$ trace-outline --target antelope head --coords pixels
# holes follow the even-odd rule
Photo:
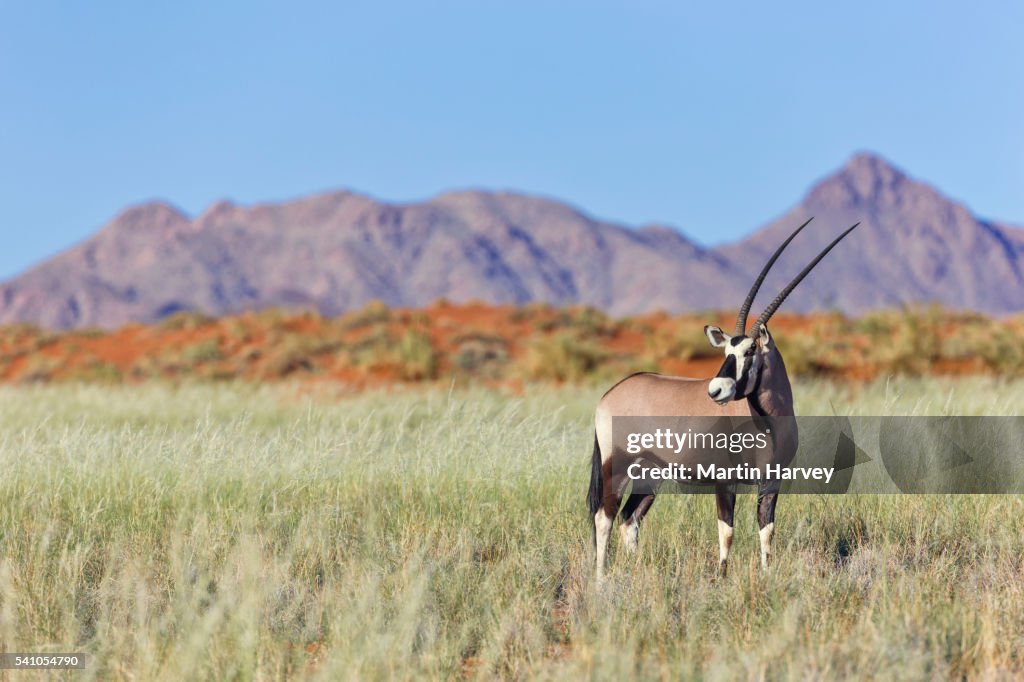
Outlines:
[[[725,359],[717,375],[709,381],[708,392],[710,399],[722,405],[732,400],[743,399],[754,393],[759,385],[761,373],[776,347],[767,328],[767,322],[786,298],[828,252],[860,224],[854,224],[833,241],[794,278],[765,309],[748,333],[746,326],[747,316],[756,295],[770,269],[786,247],[800,231],[811,222],[809,218],[785,240],[767,262],[752,286],[738,314],[735,335],[729,335],[717,326],[705,326],[704,331],[712,346],[723,349]]]

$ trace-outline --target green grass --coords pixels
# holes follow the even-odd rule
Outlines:
[[[619,554],[614,534],[608,583],[598,592],[593,586],[590,523],[584,504],[591,440],[590,413],[603,388],[536,388],[525,398],[486,392],[409,391],[348,397],[304,396],[297,386],[256,387],[230,384],[161,386],[27,386],[0,390],[0,651],[85,651],[90,668],[66,676],[76,680],[491,678],[594,679],[654,678],[795,679],[875,676],[885,679],[1014,677],[1024,674],[1024,505],[1018,496],[784,496],[779,502],[774,566],[767,575],[759,570],[753,499],[742,495],[730,575],[716,581],[717,541],[712,496],[665,496],[656,503],[643,530],[636,559]],[[1014,414],[1024,395],[1024,383],[914,379],[854,389],[822,382],[801,382],[797,389],[802,413]]]

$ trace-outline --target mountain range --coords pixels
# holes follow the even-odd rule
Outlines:
[[[1024,311],[1024,229],[982,219],[926,183],[912,178],[877,155],[859,153],[834,173],[816,183],[796,207],[739,241],[715,248],[699,245],[674,228],[662,226],[630,227],[600,220],[556,200],[506,192],[468,191],[446,193],[424,202],[397,204],[342,190],[281,203],[241,206],[222,200],[193,218],[164,202],[153,202],[127,208],[93,236],[0,285],[0,323],[28,322],[49,328],[116,327],[132,321],[153,322],[183,310],[215,315],[274,306],[315,309],[334,316],[377,299],[393,306],[421,307],[436,300],[520,303],[543,300],[557,305],[586,304],[619,316],[661,309],[671,312],[736,308],[765,260],[792,229],[813,215],[816,219],[789,247],[762,288],[762,305],[844,228],[858,221],[862,225],[807,278],[784,305],[790,311],[837,309],[851,314],[909,303],[937,302],[949,307],[1000,315]]]

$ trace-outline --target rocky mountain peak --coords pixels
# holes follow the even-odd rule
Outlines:
[[[935,195],[934,191],[928,186],[910,179],[904,172],[880,156],[869,153],[858,153],[836,172],[817,183],[810,191],[805,203],[811,208],[836,209],[850,208],[857,209],[870,208],[883,209],[899,205],[905,201],[908,195],[923,192]]]
[[[118,229],[137,230],[141,229],[158,231],[182,226],[190,222],[189,217],[178,208],[165,201],[152,201],[131,206],[125,209],[112,220],[109,226]]]

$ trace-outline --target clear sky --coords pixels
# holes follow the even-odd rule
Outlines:
[[[813,181],[835,169],[857,150],[874,150],[916,176],[929,181],[985,217],[1024,222],[1024,4],[1007,2],[716,3],[489,0],[397,2],[34,2],[0,2],[0,277],[6,277],[92,233],[127,204],[161,198],[194,215],[222,196],[244,203],[290,198],[325,189],[348,188],[391,201],[423,199],[445,190],[472,187],[513,189],[557,197],[600,217],[635,224],[655,221],[674,225],[703,243],[720,243],[748,232],[796,202]]]

